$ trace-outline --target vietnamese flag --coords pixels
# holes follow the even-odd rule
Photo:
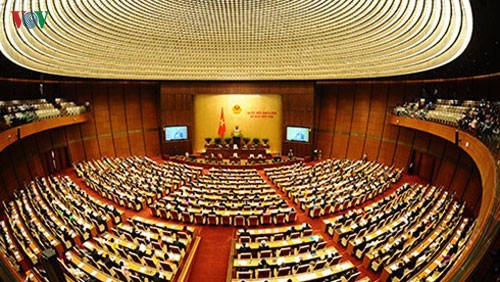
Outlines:
[[[224,115],[223,108],[221,108],[221,113],[220,117],[218,130],[218,134],[220,137],[221,138],[223,137],[226,130],[225,120]]]

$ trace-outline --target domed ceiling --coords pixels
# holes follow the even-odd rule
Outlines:
[[[0,37],[1,51],[10,60],[26,68],[44,73],[85,78],[158,80],[306,80],[371,78],[409,74],[432,69],[450,62],[463,52],[470,40],[472,32],[472,11],[468,0],[233,0],[125,0],[121,1],[81,0],[48,1],[44,0],[0,0],[1,6]]]

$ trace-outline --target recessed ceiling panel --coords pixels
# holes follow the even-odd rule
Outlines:
[[[469,0],[190,0],[130,0],[116,1],[94,0],[3,0],[1,7],[1,50],[7,58],[24,67],[44,73],[88,78],[159,80],[313,80],[381,77],[408,74],[432,69],[451,61],[463,52],[470,39],[472,31],[472,14]]]

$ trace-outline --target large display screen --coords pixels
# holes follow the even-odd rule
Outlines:
[[[286,132],[286,137],[287,141],[310,142],[309,141],[309,128],[303,127],[298,127],[288,126]]]
[[[186,140],[188,137],[187,130],[187,126],[169,126],[164,128],[165,133],[165,137],[166,141],[177,140]]]

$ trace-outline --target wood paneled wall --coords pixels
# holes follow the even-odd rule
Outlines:
[[[277,94],[282,95],[283,111],[283,133],[286,129],[286,126],[290,125],[303,126],[312,128],[314,116],[314,82],[167,82],[162,84],[161,89],[161,127],[171,125],[188,125],[189,129],[189,136],[192,136],[193,120],[193,95],[200,94]],[[162,152],[166,154],[178,154],[187,151],[191,151],[191,140],[186,141],[168,142],[162,141]],[[312,142],[307,143],[291,142],[284,140],[282,146],[282,151],[287,152],[290,148],[299,156],[309,156],[312,150]]]
[[[93,117],[91,121],[76,127],[66,129],[71,160],[76,161],[100,158],[104,156],[159,155],[159,113],[158,109],[159,99],[159,86],[155,84],[132,84],[114,84],[60,85],[60,95],[73,100],[84,101],[90,101]]]
[[[92,119],[84,124],[59,128],[34,135],[15,143],[0,153],[0,201],[12,196],[13,190],[23,186],[24,181],[29,181],[37,176],[44,176],[50,174],[50,170],[45,167],[47,153],[52,151],[59,152],[66,152],[70,163],[100,158],[105,156],[158,155],[160,151],[159,122],[159,84],[151,83],[95,82],[97,83],[73,83],[49,84],[44,89],[44,98],[62,97],[74,101],[84,102],[89,100],[92,110]],[[23,89],[32,94],[19,97],[14,94],[2,96],[2,99],[25,99],[40,98],[38,86],[19,84],[19,88]],[[13,89],[17,87],[3,85],[4,88]],[[62,156],[55,156],[57,160],[65,158]]]
[[[406,100],[418,97],[422,88],[426,85],[421,81],[403,82],[360,81],[352,82],[320,83],[316,88],[316,111],[315,126],[316,146],[323,151],[323,157],[358,159],[367,153],[368,159],[384,163],[406,168],[413,162],[414,168],[412,172],[428,180],[435,185],[443,185],[448,190],[456,192],[456,198],[467,202],[469,210],[478,215],[481,199],[481,180],[476,166],[470,157],[454,144],[443,139],[429,134],[402,127],[391,126],[387,117],[391,113],[393,106]]]
[[[313,148],[321,148],[324,157],[357,159],[366,153],[370,159],[400,167],[406,166],[420,152],[419,169],[416,173],[438,185],[443,185],[456,192],[458,198],[467,201],[476,214],[480,205],[481,180],[473,162],[453,144],[442,139],[409,129],[388,125],[387,114],[395,104],[419,95],[423,86],[429,90],[438,89],[440,96],[451,98],[464,97],[496,99],[500,84],[500,75],[472,78],[425,81],[357,81],[335,82],[176,82],[155,83],[151,82],[85,82],[55,81],[44,83],[44,98],[62,97],[81,102],[90,101],[92,109],[92,120],[84,124],[56,129],[27,138],[0,153],[0,200],[12,195],[12,189],[22,186],[23,182],[50,173],[44,166],[43,155],[54,149],[66,148],[70,162],[95,159],[105,156],[156,155],[160,153],[172,153],[175,145],[178,153],[191,150],[191,142],[169,143],[163,142],[162,126],[185,124],[189,126],[191,136],[193,124],[193,94],[281,94],[283,103],[283,135],[287,125],[303,126],[313,128],[310,144],[283,141],[282,148],[284,153],[291,149],[299,156],[309,156]],[[6,100],[40,98],[38,82],[18,82],[6,80],[0,83],[0,98]]]

